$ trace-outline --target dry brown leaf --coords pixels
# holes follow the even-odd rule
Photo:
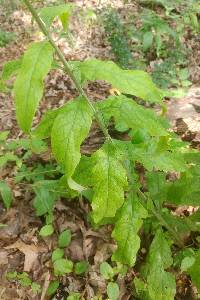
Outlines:
[[[7,249],[17,249],[25,255],[24,266],[24,271],[26,272],[30,272],[32,268],[38,257],[38,254],[41,252],[47,252],[48,250],[44,247],[40,246],[36,246],[33,244],[30,245],[26,244],[20,240],[19,240],[13,244],[6,247],[4,248]]]
[[[5,249],[0,249],[0,265],[6,265],[8,262],[8,255],[7,251],[3,250]]]
[[[96,253],[94,257],[94,260],[95,264],[99,264],[105,261],[111,256],[113,251],[116,250],[116,245],[109,243],[104,243],[99,246],[98,247],[98,251],[97,249]]]

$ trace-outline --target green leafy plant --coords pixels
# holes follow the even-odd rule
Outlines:
[[[0,181],[0,194],[4,203],[4,204],[7,209],[9,209],[12,203],[12,192],[10,188],[4,181]]]
[[[115,56],[117,63],[124,68],[130,68],[145,69],[149,63],[152,70],[153,81],[160,87],[166,89],[170,87],[174,88],[178,87],[184,90],[190,85],[189,78],[189,70],[182,80],[182,75],[188,67],[188,49],[182,44],[182,39],[187,31],[192,26],[190,16],[197,14],[196,5],[192,3],[191,15],[188,10],[181,6],[181,0],[178,4],[180,11],[176,11],[176,7],[173,2],[165,1],[145,1],[141,4],[149,3],[149,9],[145,8],[141,9],[141,13],[137,14],[130,13],[127,17],[127,21],[122,22],[119,15],[116,10],[112,9],[108,10],[104,15],[103,21],[108,42],[110,43],[112,51]],[[166,9],[166,15],[160,15],[155,11],[156,4]],[[199,25],[197,15],[196,16],[196,22],[194,21],[196,30]],[[152,61],[155,62],[152,69]],[[187,2],[185,5],[189,8]]]
[[[12,42],[15,38],[16,37],[14,33],[11,33],[0,29],[0,47],[4,47],[8,44]]]
[[[101,274],[104,278],[105,279],[109,281],[107,285],[107,294],[110,300],[117,300],[119,297],[119,287],[117,283],[115,282],[114,281],[114,277],[116,277],[118,275],[124,276],[126,274],[127,270],[126,266],[118,262],[116,267],[113,267],[106,262],[103,262],[100,266],[100,272]]]
[[[58,178],[51,180],[55,188],[61,187],[59,193],[70,191],[72,197],[79,194],[87,196],[89,191],[92,210],[90,220],[96,227],[105,224],[113,224],[112,238],[116,241],[117,247],[111,258],[113,263],[137,268],[140,274],[134,279],[135,290],[139,299],[174,299],[176,291],[175,275],[170,272],[173,265],[173,254],[176,249],[182,250],[187,245],[185,235],[194,232],[199,233],[198,215],[199,198],[200,158],[199,152],[192,150],[175,135],[171,131],[168,122],[163,115],[157,115],[153,110],[141,105],[139,100],[164,107],[162,101],[164,94],[152,81],[150,76],[146,72],[137,70],[124,70],[111,61],[101,61],[93,58],[82,62],[77,61],[67,62],[63,54],[52,39],[50,32],[45,25],[50,26],[51,22],[46,23],[52,16],[46,8],[45,18],[37,13],[28,0],[23,0],[45,36],[45,40],[37,43],[32,43],[26,51],[23,57],[14,86],[15,104],[18,123],[21,129],[32,137],[36,136],[42,139],[50,138],[52,152],[59,166]],[[55,64],[55,60],[72,79],[80,95],[76,99],[72,99],[63,106],[55,110],[46,112],[37,128],[32,129],[33,118],[43,94],[43,81],[46,75]],[[110,97],[94,104],[84,91],[84,86],[88,81],[105,80],[119,91],[119,95]],[[67,246],[70,241],[69,232],[65,231],[59,237],[59,248],[54,251],[52,258],[55,276],[62,276],[73,271],[73,261],[63,257],[63,252],[61,248]],[[48,198],[43,195],[44,190],[36,191],[35,205],[38,216],[47,214],[47,224],[42,228],[40,233],[45,236],[52,232],[52,217],[53,205],[57,198],[53,196]],[[88,135],[94,119],[97,122],[105,137],[105,142],[96,152],[88,156],[81,155],[81,145]],[[108,297],[114,300],[118,298],[119,288],[117,284],[113,279],[120,271],[104,263],[101,267],[101,272],[109,282],[107,288]],[[170,205],[192,205],[197,208],[197,212],[190,216],[181,218],[171,213]],[[197,268],[199,260],[198,251],[191,263],[181,270],[187,271],[196,287],[200,291]],[[127,133],[128,139],[114,139],[109,133],[107,128],[112,119],[114,123],[115,129],[122,134]],[[136,263],[139,257],[141,245],[145,240],[149,241],[146,246],[148,253],[144,259],[144,265],[137,267]],[[57,280],[49,293],[54,293],[58,285]],[[74,269],[80,274],[80,262]],[[168,32],[168,28],[159,22],[164,31]],[[170,175],[174,172],[178,175],[176,179]],[[40,199],[46,199],[45,207]],[[48,186],[50,180],[42,183]],[[157,52],[161,49],[156,44]]]
[[[59,281],[57,280],[53,280],[55,281],[51,281],[47,291],[47,296],[51,296],[55,294],[59,286]]]
[[[30,287],[34,294],[40,293],[41,292],[41,288],[40,284],[37,283],[32,281],[28,274],[28,273],[25,272],[19,273],[15,271],[13,272],[8,272],[6,275],[9,280],[15,280],[22,286],[28,288],[26,287]]]
[[[189,79],[189,71],[187,67],[183,68],[184,62],[181,60],[179,63],[178,60],[174,55],[174,57],[170,57],[162,61],[161,63],[155,64],[152,74],[152,78],[155,83],[162,88],[165,89],[172,87],[177,88],[175,87],[184,88],[182,89],[189,87],[192,83]],[[176,65],[176,68],[173,67]]]
[[[115,56],[116,60],[121,67],[126,68],[130,68],[133,64],[133,60],[130,47],[126,35],[126,29],[121,20],[118,14],[114,9],[109,9],[103,16],[103,22],[107,36],[108,41],[111,46],[111,50]]]
[[[166,56],[166,54],[167,50],[170,45],[171,42],[175,43],[170,46],[174,48],[178,46],[180,49],[180,42],[178,33],[174,30],[172,28],[165,19],[160,17],[152,10],[147,9],[145,10],[144,10],[141,16],[142,21],[142,25],[136,33],[136,37],[142,42],[143,51],[146,52],[150,50],[156,52],[156,57],[161,57]]]
[[[77,262],[75,265],[75,274],[80,275],[86,273],[88,270],[88,262],[84,261],[79,261],[81,262]]]

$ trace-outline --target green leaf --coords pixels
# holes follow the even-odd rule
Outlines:
[[[103,262],[102,264],[101,262],[100,268],[100,272],[103,277],[107,280],[112,280],[112,278],[113,278],[115,274],[113,269],[107,262]]]
[[[9,131],[3,131],[1,132],[0,133],[0,142],[4,142],[7,138],[9,134]]]
[[[54,19],[59,16],[60,17],[62,17],[64,13],[69,18],[73,11],[74,5],[72,4],[63,4],[65,5],[61,5],[55,6],[45,7],[41,9],[40,8],[39,15],[40,17],[46,25],[48,29],[51,25]],[[65,23],[64,21],[64,25],[66,25]]]
[[[47,291],[47,296],[52,296],[54,293],[55,295],[55,293],[59,286],[59,281],[57,280],[53,281],[51,281]]]
[[[54,230],[53,226],[50,224],[43,226],[40,231],[39,234],[40,236],[45,237],[49,236],[53,234]]]
[[[199,249],[196,253],[195,257],[195,261],[193,265],[188,269],[187,270],[187,271],[189,274],[191,278],[193,283],[194,283],[198,290],[199,293],[200,291],[200,267],[199,269],[200,263],[200,251]]]
[[[153,33],[150,31],[148,31],[144,33],[143,38],[143,48],[145,52],[150,48],[151,48],[151,47],[153,43]]]
[[[66,104],[61,107],[57,109],[48,111],[43,115],[41,120],[39,124],[32,132],[32,136],[42,139],[45,139],[51,136],[51,132],[53,125],[54,122],[59,113],[64,112],[67,105],[68,104]]]
[[[191,24],[193,28],[193,30],[195,30],[197,34],[200,30],[200,25],[199,20],[197,14],[198,13],[191,13],[193,12],[189,13],[190,21],[191,19]]]
[[[140,203],[136,195],[132,195],[125,202],[122,208],[120,209],[119,216],[115,225],[114,229],[112,233],[112,237],[116,240],[118,248],[112,255],[112,260],[133,266],[135,264],[136,258],[137,253],[140,247],[140,239],[138,235],[138,231],[139,231],[142,225],[143,221],[142,219],[147,217],[147,212]]]
[[[31,286],[32,282],[32,280],[31,280],[26,272],[21,272],[23,273],[18,273],[17,276],[17,278],[20,284],[25,287]]]
[[[195,206],[199,206],[199,202],[200,182],[200,174],[193,174],[186,172],[182,174],[181,175],[180,179],[172,183],[170,183],[167,193],[167,202],[169,202],[178,205],[186,205],[184,204]]]
[[[49,42],[43,41],[45,42],[33,43],[31,44],[25,53],[23,58],[21,67],[14,85],[15,102],[16,112],[17,119],[21,129],[25,132],[28,133],[31,127],[33,118],[40,100],[41,100],[43,93],[43,80],[49,71],[53,60],[53,55],[54,51],[52,47]]]
[[[62,258],[57,260],[56,260],[53,265],[54,267],[54,272],[56,276],[61,276],[68,273],[72,272],[73,268],[73,264],[72,261],[71,261],[67,259]]]
[[[52,146],[52,150],[56,158],[61,165],[64,166],[70,188],[74,189],[73,183],[71,178],[79,162],[81,157],[80,150],[80,146],[88,134],[91,126],[92,120],[92,115],[91,110],[86,100],[81,97],[77,99],[67,103],[65,112],[60,113],[56,118],[52,129],[51,140]]]
[[[167,201],[166,200],[167,191],[167,187],[166,174],[165,174],[161,172],[147,172],[146,176],[147,182],[147,187],[151,198],[156,206],[158,210],[161,210],[163,202]]]
[[[81,262],[77,262],[75,265],[75,273],[78,275],[80,275],[87,272],[88,268],[88,266],[89,266],[87,261],[79,261]]]
[[[16,279],[18,274],[17,273],[16,271],[11,272],[13,271],[9,272],[6,273],[6,278],[10,280],[15,279]]]
[[[183,172],[187,169],[187,165],[184,159],[184,154],[179,149],[174,151],[173,150],[170,145],[167,144],[167,142],[163,142],[163,139],[168,139],[168,137],[161,137],[159,138],[153,138],[146,142],[138,145],[134,145],[130,143],[128,146],[129,150],[130,160],[136,161],[141,163],[149,171],[153,171],[154,169],[166,172],[171,171]]]
[[[57,110],[51,110],[45,113],[42,118],[41,121],[37,127],[33,130],[32,135],[32,136],[42,138],[40,139],[45,139],[49,137],[51,134],[52,127],[55,119],[57,116],[59,112],[59,109],[55,109]]]
[[[126,97],[122,95],[118,96],[112,96],[101,102],[97,104],[102,113],[105,119],[108,120],[112,117],[114,117],[117,128],[120,127],[127,129],[131,128],[135,130],[141,128],[141,124],[147,131],[150,135],[155,136],[166,136],[170,134],[167,132],[162,119],[157,116],[152,110],[145,108],[138,104],[132,99]]]
[[[135,277],[133,281],[135,287],[136,293],[139,296],[138,299],[145,300],[150,300],[148,296],[147,284],[142,280],[139,278]]]
[[[30,147],[32,152],[38,154],[44,153],[44,152],[48,150],[48,146],[47,146],[46,142],[40,139],[38,139],[34,137],[34,139],[32,136],[30,143]]]
[[[40,293],[41,291],[41,286],[38,284],[34,282],[31,284],[31,288],[34,294],[35,293]]]
[[[4,204],[7,209],[9,209],[11,205],[12,201],[12,192],[10,188],[4,181],[0,181],[0,193]]]
[[[67,300],[79,300],[81,296],[80,293],[71,293],[67,298]]]
[[[195,261],[195,257],[193,256],[188,256],[184,258],[181,263],[181,272],[187,271],[190,267],[192,267]]]
[[[164,212],[163,210],[162,215],[163,219],[170,225],[177,234],[179,237],[179,239],[186,240],[190,234],[191,230],[195,229],[197,228],[192,228],[196,226],[194,225],[190,226],[190,221],[189,223],[188,217],[181,218],[177,216],[173,215],[169,212]],[[172,238],[173,240],[173,237]]]
[[[107,290],[107,294],[110,300],[117,300],[119,297],[119,288],[118,284],[114,282],[110,282],[109,284],[108,282]]]
[[[0,158],[0,168],[4,167],[9,161],[13,161],[17,162],[21,160],[15,155],[11,152],[7,152],[2,156]]]
[[[171,273],[164,271],[172,265],[173,261],[170,248],[168,243],[165,238],[163,232],[159,229],[158,229],[151,245],[147,259],[147,263],[146,268],[144,273],[146,273],[146,278],[148,286],[148,292],[151,300],[174,300],[176,292],[176,284],[174,275],[170,274]]]
[[[187,223],[189,220],[189,224],[192,231],[195,231],[200,232],[200,224],[199,219],[200,221],[200,209],[197,210],[197,211],[188,217],[187,218]]]
[[[93,165],[93,161],[91,157],[89,156],[82,155],[81,158],[80,162],[77,167],[74,174],[74,178],[76,181],[77,182],[84,186],[92,186],[93,182],[92,180],[93,180],[91,176],[90,176],[92,171]]]
[[[152,266],[151,273],[148,277],[147,282],[148,280],[148,287],[149,291],[150,299],[155,300],[174,300],[174,299],[176,292],[176,286],[175,277],[171,274],[167,272],[165,272],[163,268],[159,268],[159,267],[155,265],[156,266]]]
[[[37,182],[37,186],[34,187],[34,192],[36,193],[36,197],[34,199],[33,205],[36,210],[36,214],[37,216],[41,216],[47,213],[51,213],[53,209],[54,204],[59,195],[60,194],[55,191],[58,186],[58,182],[55,180],[44,180],[42,181]]]
[[[67,30],[69,26],[70,17],[70,13],[65,13],[67,12],[64,13],[59,16],[62,23],[62,24],[64,31],[68,31]]]
[[[59,235],[58,244],[60,248],[62,248],[66,247],[70,244],[71,240],[71,231],[68,229],[64,231]]]
[[[94,166],[92,171],[92,175],[94,179],[93,182],[94,195],[92,200],[93,216],[95,223],[100,222],[104,218],[114,217],[116,213],[117,209],[121,207],[124,201],[124,190],[127,186],[127,179],[126,172],[122,165],[120,161],[120,155],[112,144],[106,143],[103,147],[96,152],[92,157],[94,160]]]
[[[76,62],[71,64],[81,71],[82,79],[83,81],[87,81],[104,80],[110,83],[113,87],[118,89],[122,93],[133,95],[140,98],[150,102],[161,102],[163,97],[163,93],[160,89],[156,87],[148,73],[138,70],[124,70],[117,66],[114,62],[110,61],[102,61],[95,59],[90,59],[83,62]]]
[[[52,262],[57,261],[55,260],[61,259],[64,255],[64,250],[59,248],[58,248],[54,250],[52,254]]]
[[[178,266],[180,269],[181,265],[181,264],[184,259],[184,258],[189,257],[194,257],[195,253],[193,249],[191,248],[187,248],[183,249],[177,252],[174,257],[174,261],[173,266],[177,268]]]
[[[5,81],[7,80],[14,75],[16,75],[19,71],[21,67],[22,63],[22,58],[20,58],[18,59],[6,62],[3,66],[2,75],[1,79]]]

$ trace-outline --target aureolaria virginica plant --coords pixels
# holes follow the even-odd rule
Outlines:
[[[190,216],[181,218],[171,213],[169,205],[191,205],[195,207],[199,206],[200,160],[199,153],[191,149],[184,143],[171,131],[167,120],[161,115],[157,115],[154,111],[139,104],[138,99],[163,107],[163,91],[156,87],[147,73],[139,70],[123,70],[111,61],[103,61],[96,59],[89,59],[85,61],[66,61],[63,54],[56,45],[51,36],[51,26],[55,17],[59,17],[66,32],[70,16],[75,7],[71,4],[43,8],[39,12],[34,9],[28,0],[23,0],[44,35],[44,41],[31,43],[21,59],[9,62],[4,67],[1,79],[5,81],[15,74],[14,94],[17,122],[25,134],[40,139],[50,139],[52,152],[59,165],[63,175],[60,180],[67,190],[73,190],[73,195],[82,194],[91,202],[92,211],[90,219],[94,225],[113,224],[112,236],[118,246],[112,257],[112,261],[132,268],[138,259],[138,252],[141,246],[141,235],[150,237],[146,245],[149,249],[145,262],[139,270],[138,276],[134,280],[134,291],[139,299],[173,300],[176,292],[175,272],[170,273],[170,269],[175,266],[177,271],[189,274],[193,282],[200,291],[200,273],[199,269],[200,253],[198,249],[198,239],[194,238],[189,252],[186,248],[187,244],[185,237],[200,230],[199,221],[199,211]],[[56,66],[63,69],[73,81],[80,95],[56,110],[49,110],[43,116],[41,121],[37,127],[32,129],[32,122],[43,93],[44,86],[43,81],[48,72]],[[98,103],[93,103],[82,89],[88,81],[104,80],[110,84],[119,91],[119,95],[110,97]],[[90,156],[81,155],[81,145],[88,135],[93,121],[97,122],[105,137],[105,141],[101,148]],[[49,197],[45,197],[46,204],[40,203],[37,197],[35,202],[36,210],[38,204],[38,215],[52,213],[53,207],[56,197],[50,192]],[[129,140],[115,140],[109,134],[107,129],[110,119],[114,120],[116,131],[129,133]],[[118,289],[114,283],[110,282],[108,288],[108,294],[118,293]],[[171,171],[178,173],[176,180],[170,178]],[[145,179],[145,186],[140,179],[140,171]],[[53,179],[52,183],[54,187],[57,182]],[[46,184],[51,186],[51,179]],[[176,253],[175,260],[172,253]]]

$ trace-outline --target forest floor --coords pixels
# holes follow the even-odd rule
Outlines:
[[[0,172],[0,179],[5,179],[12,188],[14,197],[12,208],[6,212],[0,202],[0,223],[7,224],[5,228],[0,228],[0,299],[9,300],[26,299],[37,300],[47,299],[45,295],[48,286],[52,278],[51,254],[57,242],[58,233],[66,229],[70,229],[72,233],[72,242],[66,251],[67,256],[73,261],[87,260],[90,264],[89,272],[84,276],[69,275],[65,276],[54,299],[63,299],[71,291],[79,291],[89,299],[98,293],[104,293],[106,285],[105,281],[99,273],[99,264],[109,258],[116,246],[111,237],[111,226],[104,226],[97,230],[92,229],[87,221],[86,216],[90,209],[89,205],[83,201],[71,201],[61,200],[56,203],[54,212],[56,233],[50,237],[44,239],[38,236],[38,232],[42,226],[44,219],[36,216],[32,204],[34,196],[29,186],[14,183],[15,169],[11,164]],[[177,132],[186,140],[192,141],[195,147],[199,149],[200,141],[200,112],[193,104],[200,107],[200,84],[196,79],[185,97],[178,100],[172,100],[168,102],[168,116]],[[67,41],[61,40],[59,45],[64,52],[67,60],[82,60],[89,57],[94,57],[102,59],[113,59],[108,46],[102,37],[104,33],[98,25],[84,23],[80,20],[73,20],[72,27],[74,38],[73,48],[69,47]],[[24,10],[17,10],[13,13],[7,15],[6,11],[0,8],[0,22],[2,29],[16,33],[16,39],[5,47],[0,48],[0,69],[6,61],[19,58],[30,42],[40,39],[42,38],[36,26],[31,23],[31,16]],[[55,108],[78,95],[68,76],[54,69],[47,77],[44,96],[34,122],[36,125],[46,109]],[[14,105],[11,93],[0,93],[0,131],[10,130],[9,139],[19,138],[23,136],[16,122]],[[5,276],[7,271],[28,272],[33,281],[41,285],[42,293],[34,295],[31,289],[22,287],[19,283],[7,280]],[[103,99],[111,93],[111,87],[103,82],[96,82],[87,86],[87,94],[95,101]],[[131,299],[132,280],[134,275],[131,269],[127,276],[120,281],[120,299],[125,300]],[[88,138],[83,150],[85,152],[91,152],[102,143],[102,137],[97,128],[95,127]],[[177,299],[184,299],[184,293],[188,295],[186,291],[189,287],[188,281],[183,279],[177,294]],[[31,158],[32,162],[39,162],[44,165],[49,158],[49,152],[42,155],[36,155]],[[97,7],[99,1],[81,1],[73,1],[81,7],[89,6],[93,8]],[[112,1],[121,10],[125,9],[120,1]],[[134,3],[130,9],[138,9]],[[105,5],[103,0],[100,5]],[[188,297],[187,300],[193,299]]]

